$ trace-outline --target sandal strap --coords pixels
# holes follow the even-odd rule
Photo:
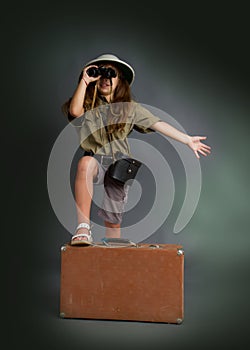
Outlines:
[[[76,231],[76,232],[81,228],[86,228],[89,232],[90,236],[91,234],[91,228],[89,224],[85,223],[81,223],[77,226]]]

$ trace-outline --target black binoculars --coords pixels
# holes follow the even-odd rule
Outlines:
[[[106,67],[100,66],[102,67],[90,67],[87,71],[88,76],[91,77],[96,77],[100,76],[107,79],[115,78],[117,75],[116,71],[113,68],[109,67],[108,68]]]

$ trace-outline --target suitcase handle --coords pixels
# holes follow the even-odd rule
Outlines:
[[[121,247],[137,246],[137,244],[133,242],[128,239],[120,238],[108,238],[104,237],[102,240],[103,244],[109,247]]]

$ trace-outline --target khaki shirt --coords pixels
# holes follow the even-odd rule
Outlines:
[[[147,109],[138,103],[134,102],[121,102],[119,106],[129,107],[129,112],[127,117],[125,126],[123,131],[117,131],[110,135],[112,145],[110,145],[109,139],[105,129],[105,125],[108,125],[107,116],[107,112],[111,110],[112,111],[112,105],[116,107],[119,103],[113,104],[106,103],[92,110],[85,112],[82,118],[82,123],[79,129],[80,143],[81,147],[86,151],[91,151],[96,154],[105,155],[112,155],[112,149],[113,153],[120,152],[126,155],[131,155],[127,137],[132,131],[134,129],[140,132],[145,133],[153,132],[152,125],[161,120],[160,118],[155,116]],[[112,112],[113,124],[117,120],[119,123],[119,116]],[[113,108],[116,112],[118,109]]]

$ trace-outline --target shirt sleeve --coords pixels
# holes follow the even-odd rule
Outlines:
[[[154,131],[151,127],[157,122],[161,121],[161,119],[153,114],[147,109],[145,107],[138,103],[137,102],[134,111],[134,124],[133,129],[142,133],[147,133],[154,132]]]

